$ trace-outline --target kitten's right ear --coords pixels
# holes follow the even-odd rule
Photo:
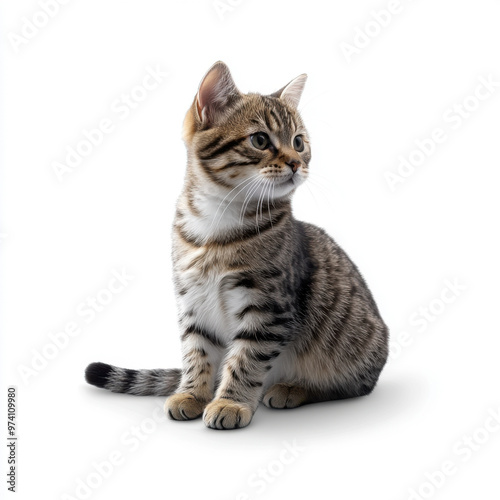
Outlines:
[[[233,80],[228,67],[221,61],[217,61],[209,70],[203,79],[199,87],[195,102],[195,112],[202,126],[211,126],[217,123],[218,119],[224,115],[225,110],[233,104],[241,95]]]

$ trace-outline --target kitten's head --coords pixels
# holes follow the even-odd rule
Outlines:
[[[183,136],[188,149],[189,166],[206,179],[214,193],[224,194],[233,189],[237,197],[240,190],[242,196],[251,192],[252,197],[259,197],[264,187],[274,199],[289,196],[307,177],[311,151],[308,135],[297,109],[307,76],[302,74],[273,94],[266,96],[254,93],[244,94],[238,90],[226,65],[218,61],[208,72],[202,81],[194,101],[185,118]]]

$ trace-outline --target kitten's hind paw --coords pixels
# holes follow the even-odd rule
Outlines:
[[[203,417],[203,419],[207,427],[214,429],[233,429],[245,427],[250,423],[253,413],[249,406],[244,404],[233,401],[229,399],[220,398],[213,401],[206,407]]]
[[[164,406],[165,412],[172,420],[190,420],[195,419],[201,416],[206,403],[201,402],[192,395],[188,393],[178,393],[168,397]]]
[[[288,409],[300,406],[306,402],[307,396],[306,390],[300,387],[287,384],[275,384],[268,390],[263,399],[263,404],[269,408],[282,409]]]

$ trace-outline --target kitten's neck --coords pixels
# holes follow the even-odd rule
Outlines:
[[[235,195],[236,191],[222,195],[218,193],[208,192],[194,183],[187,180],[178,202],[174,226],[188,238],[195,241],[199,244],[205,244],[209,242],[224,242],[247,238],[253,234],[259,234],[270,229],[284,218],[291,215],[291,201],[289,197],[272,200],[272,189],[263,191],[257,199],[250,199],[243,195]]]

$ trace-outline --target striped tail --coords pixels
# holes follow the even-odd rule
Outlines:
[[[118,393],[124,393],[141,396],[168,396],[174,393],[180,381],[181,375],[181,369],[168,369],[134,370],[121,368],[99,362],[92,363],[86,368],[85,375],[85,379],[89,384]]]

